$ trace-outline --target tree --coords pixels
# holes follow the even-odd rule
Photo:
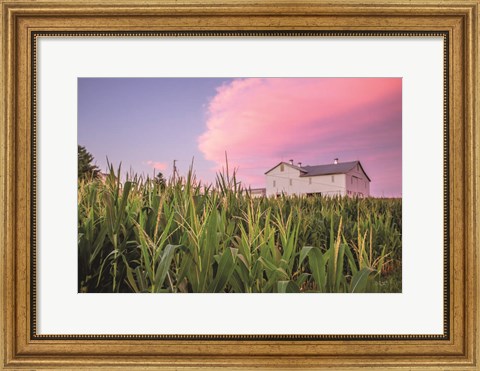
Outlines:
[[[154,178],[154,182],[159,185],[160,189],[164,189],[166,185],[166,180],[161,172],[159,172]]]
[[[94,159],[93,155],[87,151],[85,147],[78,145],[78,179],[93,178],[97,178],[100,171],[98,167],[92,163]]]

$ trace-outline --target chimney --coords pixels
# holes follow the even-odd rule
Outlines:
[[[334,160],[334,164],[338,164],[338,158],[335,158]]]
[[[291,166],[292,165],[294,164],[294,160],[292,159],[289,160]]]
[[[301,167],[302,166],[302,162],[298,162],[298,167]]]

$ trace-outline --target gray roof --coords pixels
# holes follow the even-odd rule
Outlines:
[[[357,163],[361,168],[367,178],[370,182],[370,179],[363,169],[362,165],[361,165],[360,161],[354,161],[350,162],[339,162],[336,164],[330,164],[310,166],[302,166],[302,170],[306,171],[299,176],[305,177],[325,175],[336,174],[346,174],[351,170],[356,167]]]
[[[360,161],[354,161],[350,162],[339,162],[336,164],[331,164],[308,166],[304,166],[300,167],[283,162],[284,164],[296,169],[301,172],[300,177],[305,177],[325,175],[338,174],[346,174],[351,170],[358,164],[369,181],[371,181],[361,165]],[[283,163],[281,162],[264,174],[266,174],[281,164]]]

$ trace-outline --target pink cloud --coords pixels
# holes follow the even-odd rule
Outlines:
[[[166,163],[162,162],[153,161],[149,160],[150,161],[146,161],[146,164],[150,166],[154,169],[159,170],[166,170],[168,166]]]
[[[231,167],[239,167],[239,177],[252,186],[264,186],[264,172],[281,161],[292,159],[311,165],[330,162],[337,156],[342,161],[361,160],[372,179],[372,192],[380,193],[386,190],[401,195],[401,78],[250,78],[235,80],[218,88],[216,96],[211,100],[207,109],[206,131],[198,138],[199,148],[207,160],[214,162],[216,171],[224,164],[226,150]]]

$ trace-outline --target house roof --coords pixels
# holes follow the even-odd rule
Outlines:
[[[336,164],[329,164],[309,166],[304,166],[300,167],[283,162],[281,162],[271,169],[264,174],[270,173],[269,172],[274,169],[282,163],[298,170],[301,172],[300,177],[306,177],[326,175],[341,174],[345,174],[354,168],[358,164],[369,181],[371,180],[366,173],[361,165],[360,161],[354,161],[350,162],[339,162]]]
[[[361,161],[354,161],[350,162],[342,162],[344,163],[339,162],[336,164],[331,164],[311,166],[305,166],[301,168],[307,172],[300,175],[302,177],[317,176],[322,175],[339,174],[343,174],[347,173],[356,167],[357,163],[362,169],[362,170],[369,181],[370,179],[364,170],[360,162]]]
[[[301,167],[296,166],[286,162],[281,162],[279,163],[264,173],[267,174],[276,168],[280,165],[283,164],[300,171],[300,172],[305,173],[307,172]]]

